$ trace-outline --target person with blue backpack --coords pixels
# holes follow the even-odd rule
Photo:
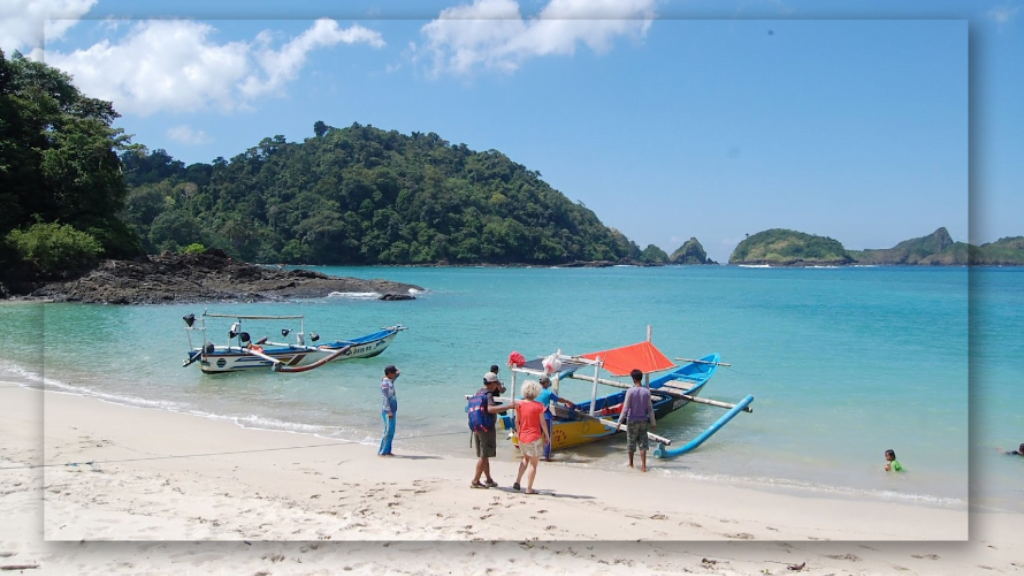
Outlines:
[[[470,428],[473,432],[473,441],[478,459],[475,471],[475,475],[471,483],[471,488],[484,489],[498,486],[491,476],[489,463],[489,459],[496,456],[496,446],[497,440],[495,415],[513,408],[515,404],[514,400],[506,404],[497,404],[494,400],[494,394],[501,384],[496,374],[489,371],[484,377],[484,387],[479,390],[469,400],[467,408]],[[481,482],[481,477],[485,477],[485,482]]]

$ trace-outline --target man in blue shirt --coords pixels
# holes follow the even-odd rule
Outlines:
[[[384,377],[381,382],[382,404],[382,415],[384,430],[378,453],[379,456],[388,457],[393,456],[392,445],[395,429],[398,404],[394,383],[400,373],[394,365],[389,365],[384,370]]]
[[[630,374],[634,383],[633,387],[627,390],[623,403],[623,407],[617,425],[617,430],[621,430],[621,424],[624,419],[627,423],[627,439],[629,462],[630,469],[634,467],[634,453],[639,445],[641,456],[641,472],[647,472],[646,455],[649,446],[648,441],[648,423],[651,428],[656,428],[656,423],[650,390],[642,385],[643,373],[638,369],[633,369]]]
[[[539,382],[543,389],[541,393],[537,396],[536,401],[542,404],[545,408],[544,417],[550,433],[544,446],[544,461],[551,461],[551,440],[553,437],[553,406],[552,402],[563,402],[570,410],[576,406],[569,400],[560,398],[551,388],[551,384],[550,379],[546,376],[541,376]]]

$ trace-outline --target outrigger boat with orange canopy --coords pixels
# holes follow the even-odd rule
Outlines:
[[[514,398],[517,381],[524,377],[550,376],[556,395],[561,381],[572,379],[592,382],[590,400],[577,403],[572,411],[553,402],[549,408],[553,411],[552,450],[563,449],[588,443],[612,436],[619,431],[616,422],[622,410],[626,390],[599,396],[599,385],[625,389],[632,387],[632,382],[622,382],[602,377],[602,370],[616,377],[628,376],[633,369],[638,369],[645,374],[645,386],[650,388],[656,420],[660,420],[690,403],[696,403],[723,408],[729,410],[718,421],[687,444],[678,448],[669,448],[673,440],[649,432],[649,437],[659,445],[654,452],[655,457],[670,458],[691,451],[700,445],[741,411],[752,412],[753,396],[749,395],[735,404],[698,397],[719,366],[731,366],[721,362],[717,352],[698,359],[677,358],[685,363],[677,365],[647,340],[636,344],[574,356],[562,354],[561,350],[550,356],[512,365],[511,393]],[[501,419],[507,429],[515,425],[511,417]],[[668,371],[662,375],[651,380],[651,374]]]

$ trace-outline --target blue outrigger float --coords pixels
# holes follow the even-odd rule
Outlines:
[[[517,374],[536,377],[549,374],[557,395],[559,382],[570,378],[593,383],[591,400],[577,403],[573,411],[552,402],[554,418],[552,434],[552,449],[566,448],[592,442],[615,434],[620,431],[616,421],[622,409],[626,390],[598,397],[598,385],[629,389],[633,385],[600,377],[602,369],[616,376],[627,375],[634,367],[644,372],[651,393],[656,420],[660,420],[692,402],[727,409],[727,413],[690,442],[678,448],[669,448],[673,440],[649,433],[649,437],[658,443],[653,456],[660,458],[670,458],[684,454],[698,447],[741,412],[752,412],[753,395],[748,395],[738,403],[734,404],[699,397],[708,381],[720,366],[731,366],[721,362],[717,352],[698,359],[676,359],[686,362],[677,366],[648,341],[634,345],[577,356],[564,355],[559,352],[544,359],[537,359],[512,368],[512,393],[514,397]],[[594,376],[579,374],[580,369],[594,367]],[[672,370],[651,380],[650,373]],[[511,418],[503,418],[505,426],[510,428]],[[555,371],[549,370],[553,360],[557,360]]]

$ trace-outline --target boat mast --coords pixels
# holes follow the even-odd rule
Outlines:
[[[650,343],[652,339],[652,326],[648,324],[647,329],[647,342]],[[650,388],[650,374],[648,373],[644,375],[644,383],[645,387]]]
[[[593,378],[592,396],[590,404],[590,415],[593,416],[596,414],[596,403],[599,380],[599,374],[601,366],[601,357],[596,357],[595,372]]]

